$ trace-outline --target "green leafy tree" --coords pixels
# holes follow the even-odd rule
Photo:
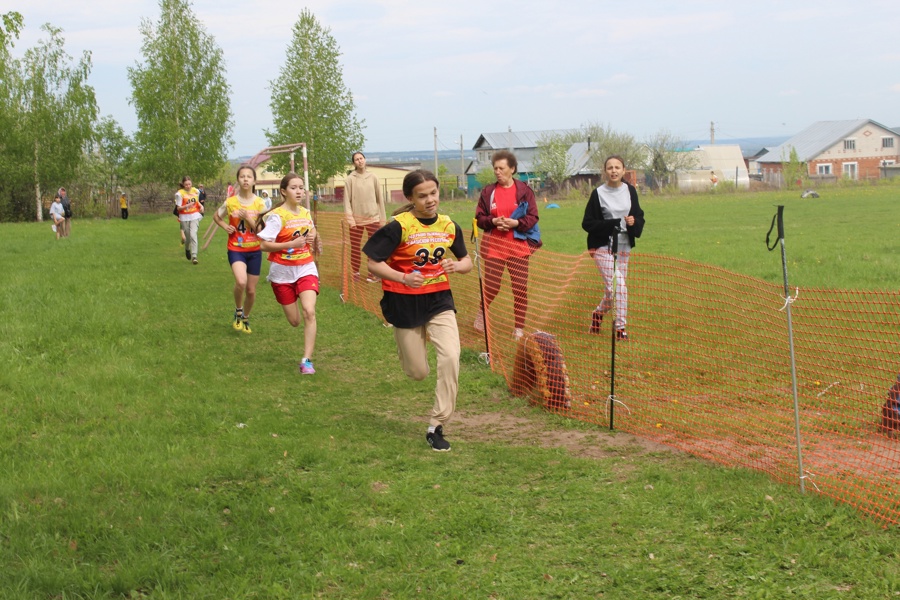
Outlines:
[[[131,140],[120,125],[111,117],[107,116],[101,119],[95,130],[92,152],[90,153],[91,173],[91,180],[103,191],[107,205],[113,205],[118,196],[118,189],[128,181],[128,166],[131,155]]]
[[[271,145],[306,143],[308,152],[310,189],[314,190],[345,168],[352,152],[363,148],[362,122],[357,119],[351,92],[345,86],[339,61],[340,50],[329,29],[323,27],[308,9],[303,9],[293,28],[293,37],[286,49],[285,60],[277,79],[270,82],[273,93],[271,104],[273,116],[273,129],[265,131]],[[276,154],[272,160],[273,166],[285,172],[288,167],[288,156]]]
[[[553,136],[548,138],[543,138],[538,141],[538,146],[534,168],[536,172],[548,180],[554,189],[558,189],[570,175],[569,171],[568,150],[573,142],[570,141],[563,136]]]
[[[481,188],[483,188],[490,184],[495,182],[496,180],[492,167],[484,167],[475,174],[475,179]]]
[[[618,155],[623,158],[627,169],[639,169],[644,162],[644,151],[642,145],[630,134],[614,130],[611,126],[590,122],[577,130],[539,141],[536,165],[541,173],[557,188],[570,176],[567,153],[569,147],[575,142],[590,142],[590,165],[599,172],[603,172],[605,158],[611,155]]]
[[[0,129],[3,133],[0,137],[0,169],[5,175],[0,181],[0,219],[7,220],[24,217],[29,214],[27,198],[27,173],[16,138],[18,118],[17,114],[18,74],[10,51],[22,28],[23,18],[21,14],[16,12],[7,12],[0,17]],[[16,196],[24,199],[21,207],[17,206]]]
[[[684,142],[666,130],[660,130],[646,140],[643,154],[637,166],[642,169],[659,190],[673,182],[673,178],[677,171],[693,169],[696,165],[695,153],[688,151]]]
[[[808,176],[806,164],[800,161],[797,150],[792,146],[787,161],[782,156],[782,170],[786,187],[790,189],[796,186],[802,187],[804,179]]]
[[[131,102],[136,110],[138,125],[134,138],[136,175],[143,181],[176,182],[184,175],[190,175],[195,181],[214,176],[220,169],[233,142],[231,135],[233,124],[229,98],[231,89],[227,82],[223,53],[195,15],[188,0],[160,0],[160,17],[157,23],[144,19],[139,27],[144,39],[141,50],[144,62],[128,69],[128,75],[132,88]]]
[[[629,133],[615,131],[611,126],[597,123],[588,123],[582,127],[582,141],[590,140],[592,154],[591,163],[594,168],[602,173],[605,159],[612,155],[618,155],[623,158],[627,169],[637,169],[643,164],[644,154],[641,143]]]
[[[90,52],[85,52],[79,61],[72,63],[72,59],[65,51],[62,30],[46,23],[41,29],[49,36],[35,47],[27,50],[22,60],[15,60],[17,91],[14,97],[17,125],[11,138],[17,140],[22,159],[28,162],[34,196],[37,221],[42,219],[42,190],[50,189],[76,175],[92,133],[92,127],[96,119],[97,107],[93,88],[86,83],[92,66]]]

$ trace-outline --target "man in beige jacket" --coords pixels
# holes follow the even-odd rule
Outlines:
[[[350,251],[351,273],[355,280],[360,279],[361,249],[363,232],[367,231],[370,238],[386,221],[386,210],[379,182],[376,176],[366,170],[366,158],[362,152],[354,152],[352,159],[355,169],[345,180],[344,203],[345,218],[349,227],[351,247]],[[380,280],[373,274],[369,274],[366,282],[375,282]]]

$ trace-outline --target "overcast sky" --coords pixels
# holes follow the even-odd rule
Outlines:
[[[706,139],[715,121],[717,143],[731,138],[792,135],[818,120],[871,118],[887,126],[900,126],[900,0],[759,0],[755,2],[640,0],[630,2],[601,0],[457,0],[453,2],[390,0],[293,2],[285,0],[194,0],[193,10],[225,54],[235,123],[233,156],[252,155],[267,144],[263,130],[272,125],[269,99],[301,8],[305,5],[334,36],[340,48],[345,83],[354,95],[358,117],[365,121],[366,151],[420,150],[433,148],[433,127],[438,127],[439,149],[458,149],[460,136],[468,149],[482,132],[571,128],[595,121],[642,138],[664,128],[684,139]],[[37,43],[45,21],[63,29],[67,52],[76,58],[85,50],[92,51],[93,68],[91,78],[102,115],[111,115],[130,133],[136,126],[126,68],[141,60],[139,25],[142,18],[158,19],[158,3],[153,0],[0,0],[0,12],[16,10],[25,16],[25,30],[14,51],[18,55]]]

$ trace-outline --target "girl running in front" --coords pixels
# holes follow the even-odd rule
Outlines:
[[[316,373],[312,361],[316,335],[316,320],[315,309],[319,286],[318,272],[312,252],[312,244],[315,240],[316,232],[310,213],[301,203],[306,196],[303,179],[295,173],[289,173],[281,180],[280,187],[284,203],[264,215],[264,229],[258,234],[262,251],[269,252],[268,259],[271,263],[267,280],[271,283],[276,299],[282,306],[286,317],[291,326],[297,327],[301,320],[300,308],[304,324],[304,351],[299,367],[301,374],[310,375]]]
[[[451,445],[444,437],[443,427],[453,414],[457,400],[460,351],[460,342],[449,273],[465,274],[472,270],[473,264],[467,252],[461,227],[447,216],[439,214],[439,185],[437,177],[429,171],[417,170],[409,173],[403,179],[402,190],[409,203],[404,211],[370,237],[363,249],[368,258],[368,271],[381,279],[383,292],[381,307],[385,319],[392,325],[402,369],[413,380],[423,380],[429,373],[426,339],[430,339],[436,351],[437,375],[435,398],[425,439],[434,451],[450,451]]]
[[[228,258],[235,280],[233,292],[235,305],[233,324],[234,329],[248,334],[252,333],[249,323],[249,319],[256,297],[256,289],[261,270],[261,255],[260,242],[256,234],[258,217],[265,209],[264,201],[255,194],[256,172],[250,165],[241,165],[237,172],[238,193],[227,200],[213,215],[214,222],[221,228],[228,232],[227,250]]]

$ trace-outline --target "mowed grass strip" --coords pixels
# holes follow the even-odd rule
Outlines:
[[[400,371],[391,334],[376,317],[340,302],[337,290],[325,288],[319,300],[316,376],[302,378],[296,371],[303,335],[288,326],[266,283],[261,283],[250,337],[230,328],[232,280],[220,234],[195,267],[184,259],[174,218],[140,215],[125,221],[75,221],[72,238],[56,242],[46,224],[1,225],[0,232],[17,243],[8,253],[8,282],[1,295],[6,312],[0,350],[5,370],[0,383],[0,597],[9,598],[576,598],[595,597],[726,598],[730,597],[889,598],[899,592],[897,534],[813,494],[803,495],[751,472],[724,469],[672,453],[633,454],[611,444],[605,459],[586,459],[561,448],[526,445],[502,435],[469,439],[447,432],[454,449],[449,455],[430,452],[423,437],[435,381],[411,382]],[[467,351],[463,357],[459,409],[471,414],[499,412],[520,415],[554,428],[589,428],[529,409],[507,395],[501,381]]]

